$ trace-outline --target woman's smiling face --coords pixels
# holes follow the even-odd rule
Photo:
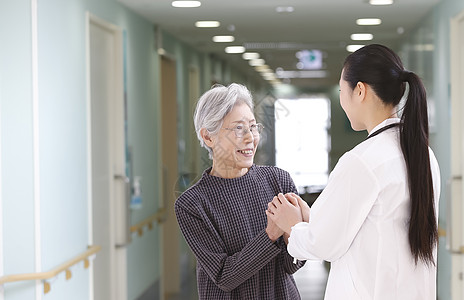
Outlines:
[[[246,173],[248,169],[253,165],[254,157],[259,141],[259,135],[253,135],[249,129],[252,125],[257,124],[254,115],[249,106],[244,103],[238,102],[233,108],[225,117],[220,131],[215,135],[211,137],[213,143],[211,147],[213,151],[213,171],[223,174],[229,174],[236,178],[233,174],[240,176]],[[243,136],[237,137],[234,129],[238,127],[248,129],[243,131]]]

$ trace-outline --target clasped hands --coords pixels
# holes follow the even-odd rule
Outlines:
[[[291,227],[300,222],[308,222],[310,209],[307,203],[294,193],[290,193],[284,194],[280,193],[274,197],[272,201],[268,203],[268,208],[266,212],[268,223],[266,231],[270,239],[274,241],[282,235],[288,237],[291,231]]]

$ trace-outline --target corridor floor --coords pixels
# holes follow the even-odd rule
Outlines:
[[[301,300],[323,300],[328,274],[328,269],[325,263],[314,261],[307,261],[305,265],[293,275],[301,296]],[[169,300],[193,300],[198,299],[196,288],[196,279],[195,270],[191,268],[185,267],[181,275],[181,293],[179,296],[169,297]],[[186,266],[188,263],[187,258],[181,259],[181,265]]]

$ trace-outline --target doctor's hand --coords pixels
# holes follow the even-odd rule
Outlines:
[[[303,221],[301,211],[298,202],[297,198],[293,197],[288,197],[288,199],[280,192],[268,205],[268,209],[266,213],[270,219],[276,223],[285,233],[290,234],[291,227],[298,223]]]
[[[300,208],[302,216],[303,222],[309,222],[310,207],[309,206],[306,201],[305,201],[298,195],[294,193],[288,193],[284,196],[288,199],[292,198],[293,203],[294,202],[296,201],[298,204]]]

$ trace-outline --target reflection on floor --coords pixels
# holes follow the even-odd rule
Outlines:
[[[297,284],[298,289],[300,293],[302,300],[321,300],[324,298],[324,294],[327,281],[328,273],[327,268],[325,264],[317,261],[307,261],[303,268],[299,270],[294,274],[294,278]]]

